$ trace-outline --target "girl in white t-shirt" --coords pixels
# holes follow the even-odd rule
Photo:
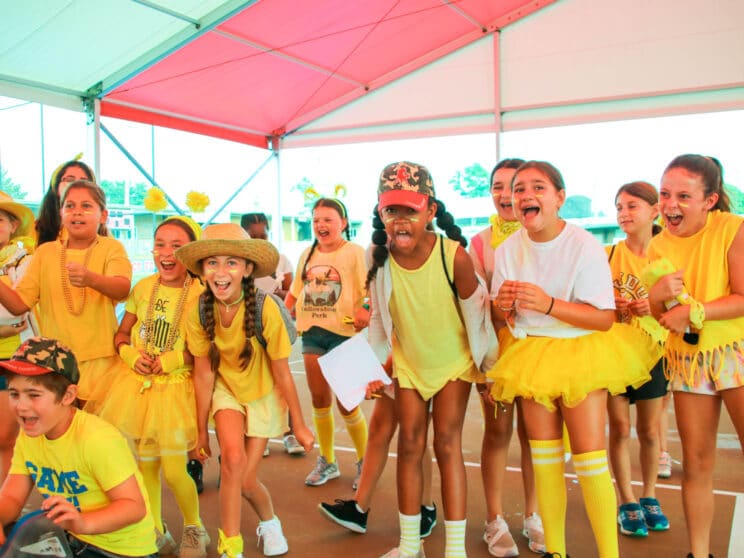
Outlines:
[[[615,496],[605,450],[606,392],[621,393],[629,385],[638,386],[645,382],[652,363],[645,363],[623,336],[606,334],[614,320],[614,298],[609,266],[603,248],[589,233],[561,219],[557,213],[565,201],[565,188],[560,172],[547,162],[530,161],[518,168],[512,183],[512,204],[523,229],[510,236],[496,251],[492,287],[493,319],[506,322],[512,334],[501,345],[501,356],[488,375],[494,382],[491,393],[494,400],[510,402],[521,396],[526,427],[532,451],[539,508],[543,518],[546,550],[554,556],[566,557],[565,538],[566,491],[564,475],[563,421],[569,433],[575,467],[601,558],[618,558],[618,543],[615,522]]]

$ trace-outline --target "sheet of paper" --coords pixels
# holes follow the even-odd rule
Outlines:
[[[320,356],[318,360],[323,375],[341,404],[349,411],[359,405],[364,398],[367,385],[370,381],[381,380],[386,385],[392,382],[374,353],[364,334],[357,334],[324,355]]]

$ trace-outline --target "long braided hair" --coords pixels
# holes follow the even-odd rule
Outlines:
[[[256,335],[255,319],[256,293],[253,276],[242,278],[242,285],[245,309],[243,326],[244,332],[244,345],[240,355],[240,366],[244,369],[250,360],[253,351],[250,339]],[[202,295],[204,306],[204,322],[203,326],[210,340],[210,346],[208,355],[212,372],[217,373],[219,366],[220,354],[215,341],[216,320],[215,311],[215,305],[216,299],[208,283]]]
[[[370,283],[376,276],[377,270],[383,266],[389,254],[388,243],[388,236],[383,222],[379,215],[378,206],[375,206],[373,213],[373,224],[372,243],[374,246],[372,254],[373,262],[368,272],[365,284],[365,289],[369,289]],[[454,217],[447,211],[444,203],[437,199],[429,197],[429,206],[435,202],[437,207],[435,215],[436,223],[437,227],[443,231],[449,239],[459,242],[461,246],[467,247],[467,240],[462,234],[461,228],[455,224]],[[430,225],[426,228],[433,230]]]
[[[312,208],[313,213],[318,207],[325,207],[333,209],[337,212],[342,219],[346,219],[347,223],[345,227],[342,231],[345,235],[347,240],[351,240],[350,229],[346,207],[340,200],[333,198],[320,198],[315,203]],[[307,266],[318,244],[317,236],[313,242],[303,265],[301,276],[302,280],[306,281]]]

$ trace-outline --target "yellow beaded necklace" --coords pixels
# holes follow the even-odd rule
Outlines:
[[[74,316],[79,316],[82,312],[85,305],[87,288],[83,287],[75,287],[83,291],[79,309],[75,307],[73,303],[72,286],[69,280],[69,274],[67,268],[67,254],[68,240],[61,241],[61,254],[60,258],[61,270],[60,276],[64,302],[67,310]],[[83,267],[87,268],[93,249],[99,241],[97,236],[95,240],[87,249],[83,261]]]
[[[177,336],[185,302],[192,282],[192,277],[187,274],[174,312],[173,319],[166,341],[159,353],[164,353],[172,350]],[[154,308],[160,284],[161,284],[160,276],[158,276],[154,283],[149,299],[147,312],[144,323],[145,329],[145,351],[151,358],[155,358],[154,333]]]

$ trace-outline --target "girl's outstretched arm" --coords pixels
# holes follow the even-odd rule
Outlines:
[[[197,446],[195,449],[198,459],[204,461],[211,453],[209,446],[208,420],[215,380],[215,376],[212,370],[208,356],[194,357],[193,377],[196,399],[198,435],[199,435]]]
[[[0,283],[0,303],[11,313],[16,316],[21,315],[30,310],[16,292],[15,290],[3,283]]]
[[[302,411],[294,382],[290,370],[287,357],[282,359],[271,360],[271,368],[272,376],[282,395],[287,403],[294,433],[297,439],[307,452],[313,448],[314,438],[311,430],[307,427],[302,414]]]

